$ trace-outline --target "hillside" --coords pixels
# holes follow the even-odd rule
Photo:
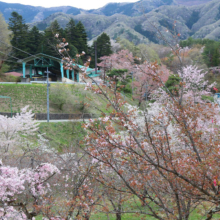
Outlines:
[[[18,12],[24,19],[27,23],[38,21],[41,21],[50,15],[57,12],[62,12],[75,15],[80,14],[82,9],[80,9],[68,6],[58,7],[54,7],[48,8],[31,6],[29,5],[25,5],[14,3],[10,3],[0,2],[0,11],[3,15],[7,22],[11,16],[11,13],[14,11]]]
[[[24,18],[27,23],[33,23],[31,22],[41,21],[49,16],[54,13],[61,12],[71,15],[86,14],[97,14],[101,15],[110,16],[118,13],[130,16],[136,16],[141,14],[140,9],[140,4],[142,8],[144,8],[145,12],[148,12],[162,5],[170,5],[176,3],[172,0],[143,0],[138,2],[132,3],[110,3],[100,9],[90,10],[79,9],[79,8],[69,6],[55,7],[47,8],[41,7],[37,7],[26,5],[11,3],[0,2],[0,11],[4,16],[7,22],[10,19],[11,12],[15,11],[19,13]]]
[[[180,39],[183,40],[191,36],[195,38],[209,38],[215,40],[220,39],[220,0],[214,0],[205,4],[187,7],[182,5],[165,5],[155,9],[144,15],[134,17],[121,14],[116,14],[109,16],[94,14],[86,14],[70,15],[59,12],[51,15],[47,18],[40,22],[31,23],[31,26],[36,25],[39,29],[43,30],[47,27],[56,19],[64,29],[70,18],[73,18],[76,22],[81,21],[85,27],[87,32],[88,38],[90,40],[94,39],[103,32],[106,32],[112,39],[116,39],[118,37],[125,38],[137,44],[142,43],[146,43],[150,41],[157,43],[164,43],[162,40],[154,36],[158,36],[156,29],[151,26],[152,22],[170,41],[173,37],[165,32],[168,30],[174,33],[173,25],[176,20],[175,32],[181,34]]]
[[[63,89],[57,88],[58,91],[54,94],[59,94],[60,97],[64,97],[64,100],[68,95],[68,102],[63,104],[55,103],[53,101],[50,97],[50,113],[74,113],[78,114],[83,112],[84,113],[88,113],[99,114],[101,113],[94,108],[98,108],[105,112],[106,112],[106,106],[107,102],[103,97],[97,94],[92,93],[89,91],[84,90],[84,85],[77,84],[69,85],[59,84],[65,88]],[[21,108],[25,107],[28,104],[33,113],[47,113],[47,88],[45,84],[29,84],[25,85],[21,84],[0,84],[0,92],[1,96],[7,96],[11,97],[12,101],[12,112],[20,112]],[[0,98],[0,112],[10,112],[10,100],[8,99]],[[57,84],[52,84],[50,88],[50,96],[53,94],[51,91]],[[131,105],[136,103],[127,98],[126,99]],[[85,103],[89,104],[91,106],[84,106]]]
[[[37,7],[26,5],[11,3],[0,2],[0,11],[4,16],[7,22],[10,19],[11,12],[15,11],[19,13],[24,19],[28,23],[30,23],[38,21],[42,21],[50,15],[58,12],[62,12],[70,15],[87,14],[96,14],[100,15],[111,16],[115,14],[123,14],[129,16],[140,16],[143,12],[147,13],[161,6],[166,5],[197,5],[211,1],[212,0],[185,0],[187,1],[179,0],[142,0],[137,2],[131,3],[110,3],[101,8],[92,10],[85,10],[70,6],[55,7],[47,8],[41,7]]]
[[[196,5],[207,4],[205,3],[212,1],[210,0],[175,0],[175,2],[179,5],[191,6]]]
[[[71,7],[62,7],[45,9],[41,7],[25,6],[17,4],[8,4],[12,8],[6,8],[7,4],[5,3],[0,2],[0,7],[4,15],[9,16],[10,12],[16,9],[22,16],[24,7],[29,12],[24,14],[24,19],[31,20],[30,27],[37,26],[41,31],[50,26],[51,23],[56,19],[63,29],[72,17],[76,22],[81,21],[85,27],[89,41],[96,39],[102,32],[106,32],[112,39],[116,39],[118,37],[127,39],[136,44],[152,42],[157,43],[164,43],[158,36],[158,30],[169,40],[167,41],[173,41],[173,37],[169,32],[167,35],[167,29],[174,34],[180,33],[179,39],[183,40],[191,36],[195,38],[209,38],[215,40],[220,39],[220,0],[214,0],[211,1],[207,0],[198,1],[194,0],[188,0],[184,2],[181,0],[171,1],[173,0],[159,0],[155,1],[149,0],[145,0],[134,3],[111,3],[99,9],[86,11],[80,9],[76,10]],[[175,20],[176,22],[175,31],[173,25]],[[157,29],[153,28],[152,24],[159,28]],[[145,14],[141,13],[141,10],[145,11]]]

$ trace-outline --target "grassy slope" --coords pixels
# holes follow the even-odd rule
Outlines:
[[[60,150],[64,147],[68,147],[69,145],[74,143],[74,142],[82,140],[86,133],[82,127],[83,122],[59,122],[57,123],[40,123],[39,126],[39,131],[46,139],[50,141],[50,146],[55,148],[56,149]]]
[[[0,84],[0,96],[7,96],[11,97],[12,101],[12,112],[20,112],[20,109],[28,104],[34,113],[46,113],[47,109],[46,110],[47,90],[46,85],[42,84],[22,85],[24,84]],[[59,109],[59,105],[50,102],[50,113],[82,113],[83,110],[85,114],[86,113],[92,113],[96,114],[100,113],[95,109],[95,107],[100,109],[106,113],[106,101],[101,95],[95,94],[90,91],[85,91],[83,85],[78,85],[66,85],[71,87],[72,94],[74,99],[72,104],[65,104],[61,110]],[[10,103],[9,99],[0,98],[0,112],[10,112]],[[83,108],[83,103],[87,103],[91,106]],[[129,103],[134,104],[130,99],[126,98]]]

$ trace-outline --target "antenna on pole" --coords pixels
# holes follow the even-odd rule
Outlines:
[[[95,50],[95,74],[97,74],[97,44],[95,40],[95,46],[94,44]]]
[[[47,71],[45,71],[47,74],[47,122],[49,122],[49,117],[50,119],[49,112],[49,91],[50,83],[49,85],[48,75],[50,72],[49,70],[48,72],[48,67],[47,67]]]

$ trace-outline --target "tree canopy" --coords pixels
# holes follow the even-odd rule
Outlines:
[[[0,45],[0,52],[1,50],[0,57],[0,74],[2,69],[2,68],[7,58],[7,56],[11,49],[10,40],[11,39],[10,35],[10,31],[8,30],[8,26],[2,14],[0,14]]]

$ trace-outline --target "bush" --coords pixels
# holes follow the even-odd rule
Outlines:
[[[21,78],[16,76],[10,75],[8,76],[6,76],[5,79],[6,82],[21,82]]]
[[[212,102],[214,102],[214,98],[212,96],[208,96],[202,95],[202,100],[208,100]]]
[[[172,74],[172,76],[171,74],[165,84],[166,88],[174,95],[177,95],[178,93],[178,87],[177,87],[179,84],[181,79],[178,75]]]

